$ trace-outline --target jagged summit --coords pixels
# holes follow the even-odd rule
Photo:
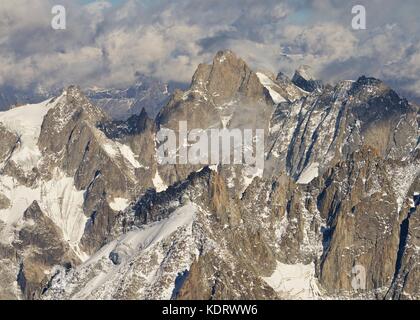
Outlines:
[[[228,49],[226,49],[218,51],[213,59],[213,64],[218,63],[222,63],[226,62],[231,63],[239,60],[244,63],[245,63],[241,58],[236,55],[233,51]]]
[[[367,77],[364,75],[363,75],[359,77],[356,82],[359,84],[364,85],[379,85],[383,83],[381,80],[373,77]]]
[[[230,50],[217,52],[211,64],[200,64],[193,76],[190,88],[185,91],[176,91],[172,96],[169,102],[161,111],[155,120],[158,127],[165,127],[177,130],[179,121],[188,121],[190,128],[202,128],[206,129],[212,126],[219,127],[228,126],[235,122],[236,118],[241,118],[239,125],[243,126],[245,121],[258,121],[262,117],[270,117],[273,101],[268,90],[261,82],[258,76],[245,62]],[[265,126],[266,121],[260,125]]]
[[[303,78],[303,79],[308,81],[311,80],[316,80],[312,74],[312,69],[310,66],[306,65],[302,65],[295,71],[295,75],[294,76]]]
[[[312,92],[316,90],[321,91],[323,87],[322,81],[318,80],[315,80],[312,74],[311,73],[311,69],[308,65],[303,65],[298,68],[295,73],[292,79],[292,81],[295,85],[308,92]]]
[[[191,90],[203,91],[209,94],[214,100],[216,104],[220,104],[226,102],[238,93],[250,98],[260,99],[263,88],[255,74],[244,61],[229,50],[219,51],[215,56],[211,65],[201,64],[195,73],[192,80]]]

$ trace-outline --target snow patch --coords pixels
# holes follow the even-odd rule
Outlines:
[[[102,146],[105,151],[110,157],[114,158],[120,156],[124,159],[133,167],[137,169],[137,168],[141,168],[143,167],[138,161],[136,158],[139,158],[134,153],[130,147],[121,143],[112,141],[113,140],[108,140],[107,143],[103,144]]]
[[[218,165],[216,164],[214,165],[210,165],[209,167],[210,171],[211,169],[212,171],[217,173],[218,171]]]
[[[309,183],[319,175],[319,163],[315,162],[314,162],[304,169],[302,173],[301,173],[297,182],[299,184],[307,184]]]
[[[289,265],[278,262],[276,269],[270,277],[262,278],[269,285],[278,293],[286,298],[295,299],[314,299],[318,297],[320,293],[315,275],[315,265],[312,263],[308,265],[300,264]]]
[[[137,161],[138,155],[137,157],[129,146],[123,144],[117,143],[117,145],[119,149],[122,156],[135,168],[139,168],[144,167]]]
[[[159,174],[158,170],[157,169],[154,177],[152,180],[154,186],[157,192],[161,192],[166,191],[168,187],[164,182]]]
[[[273,89],[273,87],[277,87],[279,86],[273,82],[269,77],[262,73],[258,73],[256,74],[259,79],[260,83],[268,90],[271,97],[274,102],[274,103],[278,104],[282,102],[286,102],[287,100],[277,92]]]
[[[109,202],[110,207],[115,211],[123,211],[129,206],[130,202],[128,199],[122,198],[115,198],[110,204]]]

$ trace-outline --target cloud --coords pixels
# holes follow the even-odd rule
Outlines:
[[[261,0],[174,0],[127,0],[116,6],[108,1],[96,1],[88,4],[69,0],[60,1],[67,8],[67,30],[57,31],[50,28],[52,0],[7,0],[0,3],[0,83],[19,87],[38,86],[48,89],[61,87],[75,83],[84,86],[122,87],[134,81],[137,73],[154,76],[166,81],[189,82],[198,64],[202,62],[209,62],[216,51],[226,48],[234,50],[255,68],[291,73],[301,64],[310,64],[317,75],[325,81],[332,82],[342,79],[353,79],[363,74],[379,77],[395,86],[399,91],[413,98],[420,97],[419,75],[420,63],[419,44],[420,27],[416,15],[418,7],[417,0],[406,0],[403,5],[393,0],[350,1],[345,3],[335,0]],[[367,30],[356,31],[351,29],[351,7],[356,4],[364,4],[367,10]]]

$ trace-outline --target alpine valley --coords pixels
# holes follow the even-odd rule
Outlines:
[[[188,90],[169,92],[164,84],[138,84],[129,91],[82,90],[74,85],[39,104],[22,105],[0,113],[0,299],[214,299],[420,299],[420,107],[404,99],[380,80],[363,76],[355,81],[345,80],[332,86],[314,78],[306,66],[300,67],[291,78],[282,73],[256,72],[231,51],[220,51],[210,65],[199,64]],[[263,128],[265,133],[264,171],[246,165],[161,165],[156,161],[157,133],[162,128],[177,130],[180,121],[188,121],[188,129],[233,128]],[[354,285],[354,267],[362,267],[365,283],[358,287]],[[116,106],[120,98],[128,101],[125,105],[126,118]],[[135,93],[143,92],[147,98],[139,104]]]

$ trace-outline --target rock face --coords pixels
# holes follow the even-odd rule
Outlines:
[[[219,51],[210,65],[201,64],[198,68],[193,77],[190,89],[184,92],[177,91],[166,106],[162,110],[157,117],[156,122],[159,129],[170,129],[179,134],[179,123],[183,121],[187,122],[189,130],[200,129],[206,132],[209,137],[211,129],[252,129],[255,134],[255,129],[261,129],[268,133],[268,123],[274,108],[274,102],[269,90],[263,84],[259,78],[258,74],[251,70],[243,60],[230,51]],[[198,170],[203,166],[180,165],[182,166],[158,166],[158,173],[166,185],[170,185],[186,178],[190,172]],[[230,171],[225,170],[226,179],[235,180],[234,190],[240,194],[246,187],[248,181],[258,174],[256,168],[232,166]]]
[[[23,297],[27,299],[36,299],[40,297],[42,293],[40,289],[44,286],[46,286],[49,279],[49,272],[54,266],[60,264],[68,267],[79,264],[80,262],[76,255],[69,246],[63,239],[62,231],[41,210],[37,202],[35,202],[24,212],[22,226],[19,231],[18,238],[13,244],[22,260],[20,263],[20,268],[17,281],[22,291]]]
[[[14,149],[19,142],[19,137],[9,130],[3,126],[0,125],[0,134],[2,138],[2,143],[0,147],[0,160],[2,163],[6,161],[10,156],[13,152]]]
[[[162,127],[177,129],[179,121],[187,120],[191,124],[191,128],[207,128],[211,126],[222,126],[223,120],[228,119],[226,125],[233,121],[232,116],[240,117],[238,112],[250,109],[245,109],[250,103],[254,107],[261,104],[262,110],[254,110],[254,114],[258,113],[261,114],[265,111],[263,106],[267,104],[271,99],[268,92],[260,82],[257,75],[249,68],[243,60],[239,58],[231,51],[221,51],[216,56],[211,65],[207,65],[203,64],[199,66],[193,77],[191,86],[189,90],[185,92],[177,91],[166,106],[160,113],[157,118],[157,123]]]
[[[323,84],[311,76],[307,67],[299,68],[291,80],[280,72],[277,77],[267,72],[255,72],[231,51],[220,51],[209,65],[199,65],[188,91],[175,91],[154,121],[142,107],[126,119],[114,120],[93,103],[76,87],[69,87],[59,96],[36,105],[21,106],[0,114],[0,299],[319,299],[328,298],[351,299],[420,299],[419,210],[420,195],[419,107],[408,102],[379,80],[362,76],[356,81],[342,81],[333,86]],[[264,129],[264,170],[258,171],[251,165],[158,164],[156,156],[158,130],[171,129],[178,134],[181,121],[186,121],[190,129]],[[92,99],[114,99],[98,93]]]

